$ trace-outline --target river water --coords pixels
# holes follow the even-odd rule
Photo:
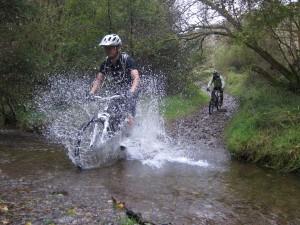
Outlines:
[[[290,174],[282,174],[269,170],[231,160],[226,150],[214,140],[205,144],[198,138],[212,132],[212,137],[221,136],[221,129],[208,130],[214,120],[219,121],[218,128],[225,122],[220,120],[227,113],[221,114],[219,119],[212,117],[206,118],[206,111],[199,114],[199,121],[192,120],[183,124],[188,130],[178,126],[177,138],[170,138],[165,129],[165,125],[159,110],[159,97],[161,93],[155,89],[152,81],[144,85],[146,94],[141,99],[138,109],[135,127],[130,138],[125,141],[127,158],[101,167],[79,172],[73,164],[72,145],[80,124],[90,118],[96,108],[80,102],[89,83],[78,80],[55,79],[45,93],[41,93],[37,101],[44,114],[49,116],[45,137],[13,130],[0,130],[0,207],[2,201],[7,203],[12,214],[0,214],[0,219],[8,219],[14,224],[24,224],[28,220],[35,224],[63,224],[116,224],[120,215],[112,211],[111,195],[124,202],[130,209],[142,213],[143,217],[158,224],[168,223],[177,224],[300,224],[300,177]],[[71,207],[77,210],[75,215],[67,211]],[[67,83],[71,92],[63,88]],[[228,113],[233,111],[227,105]],[[187,139],[193,139],[192,143],[188,143]],[[224,99],[228,103],[232,100]]]
[[[159,167],[148,165],[139,160],[134,159],[120,161],[108,167],[78,172],[67,157],[63,148],[57,145],[48,143],[48,141],[36,135],[7,130],[1,131],[0,140],[0,165],[1,173],[6,175],[10,179],[22,179],[35,184],[33,189],[38,190],[42,187],[51,187],[51,191],[58,188],[69,193],[68,198],[78,198],[85,202],[93,204],[99,200],[98,204],[106,204],[101,201],[101,195],[114,196],[123,201],[131,208],[141,212],[145,218],[161,223],[171,222],[173,224],[300,224],[300,178],[293,175],[279,174],[269,170],[259,168],[255,166],[229,160],[225,153],[220,150],[217,157],[213,158],[210,153],[198,155],[208,164],[198,164],[192,165],[188,163],[176,162],[167,162]],[[189,149],[193,151],[208,151],[202,145],[201,149]]]

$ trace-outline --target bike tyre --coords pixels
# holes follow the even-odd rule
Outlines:
[[[89,148],[90,139],[94,130],[94,128],[96,124],[100,125],[98,129],[101,133],[102,132],[103,128],[103,124],[101,122],[97,122],[93,119],[89,121],[82,124],[80,127],[75,143],[75,147],[74,154],[77,166],[81,166],[81,162],[82,154],[83,152],[88,150]],[[100,133],[97,135],[101,135],[102,134]]]
[[[214,105],[212,101],[210,101],[209,106],[209,115],[213,115],[212,114],[214,110]]]

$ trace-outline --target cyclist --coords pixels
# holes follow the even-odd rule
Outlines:
[[[215,70],[214,70],[211,78],[209,82],[207,87],[207,91],[210,91],[210,87],[211,87],[213,83],[214,87],[212,92],[216,91],[214,90],[218,90],[220,91],[221,105],[223,104],[223,92],[225,85],[225,81],[222,75]]]
[[[98,72],[90,90],[89,97],[92,98],[95,93],[102,85],[105,79],[109,84],[109,90],[111,94],[121,94],[125,95],[127,100],[126,102],[129,115],[128,116],[128,122],[129,126],[133,126],[134,118],[136,111],[136,105],[138,94],[138,88],[140,80],[140,76],[134,61],[128,54],[121,51],[122,42],[120,38],[117,34],[109,34],[104,36],[99,45],[104,47],[105,52],[107,56],[103,63],[101,64]]]

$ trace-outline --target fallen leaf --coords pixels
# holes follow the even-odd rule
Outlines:
[[[10,221],[9,220],[5,219],[0,222],[4,225],[6,225],[10,223]]]
[[[0,205],[0,212],[4,213],[8,212],[8,208],[7,205]]]
[[[113,196],[112,198],[113,206],[118,209],[123,209],[127,208],[125,207],[125,203],[123,202],[117,201]]]
[[[24,224],[26,225],[31,225],[33,224],[29,221]]]
[[[116,204],[116,208],[120,209],[124,209],[125,208],[125,204],[121,202],[120,202]]]
[[[76,209],[74,208],[69,208],[67,211],[67,215],[72,216],[76,215]]]

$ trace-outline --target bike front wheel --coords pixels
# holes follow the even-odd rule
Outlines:
[[[96,121],[93,119],[85,123],[83,123],[78,132],[78,134],[75,142],[75,146],[74,155],[76,159],[80,161],[83,154],[88,151],[96,145],[99,138],[102,134],[104,125],[101,121]]]
[[[210,101],[209,106],[209,112],[210,116],[214,111],[215,109],[215,105],[214,102]]]

